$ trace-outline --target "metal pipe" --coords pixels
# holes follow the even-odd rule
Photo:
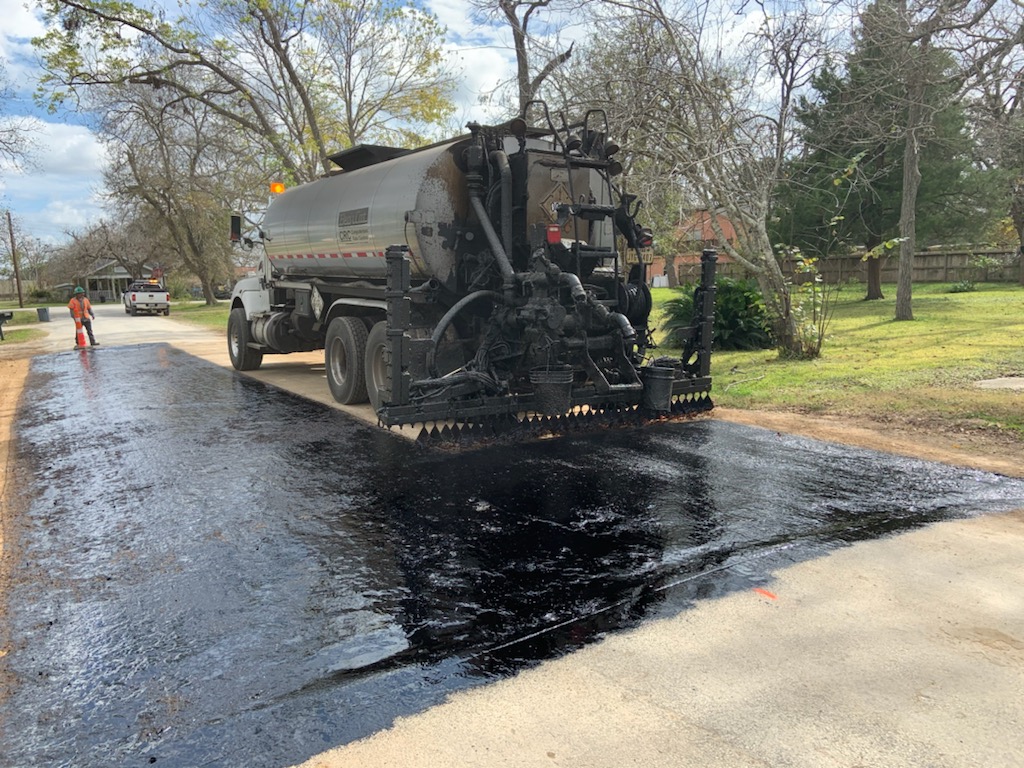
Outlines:
[[[490,155],[491,161],[498,167],[501,177],[501,217],[502,239],[506,256],[511,259],[512,249],[512,217],[513,213],[512,186],[512,173],[507,154],[500,150],[495,150]]]
[[[577,303],[587,302],[606,318],[619,324],[625,342],[634,339],[636,335],[635,330],[627,317],[621,313],[609,311],[604,305],[593,302],[582,285],[577,275],[567,272],[562,272],[559,276],[559,282],[568,285],[573,298]]]
[[[499,389],[499,384],[490,375],[477,371],[468,371],[462,370],[445,376],[415,381],[411,386],[417,389],[423,389],[435,387],[448,387],[465,382],[474,382],[483,384],[493,391]]]
[[[559,283],[566,284],[570,287],[570,292],[575,302],[579,303],[590,300],[579,278],[576,274],[569,272],[561,272],[559,276]]]
[[[624,341],[634,339],[636,335],[635,330],[626,316],[617,312],[610,312],[609,317],[619,325],[623,335]]]
[[[502,244],[489,219],[483,202],[478,197],[471,197],[470,201],[484,231],[496,259],[503,278],[503,289],[510,294],[514,287],[514,271]]]

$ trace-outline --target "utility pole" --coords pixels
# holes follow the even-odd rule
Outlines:
[[[11,253],[12,257],[15,280],[17,288],[19,307],[24,309],[24,304],[18,264],[15,240],[12,219],[9,209],[6,214],[10,238]]]

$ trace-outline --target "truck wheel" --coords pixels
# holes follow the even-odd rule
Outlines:
[[[364,369],[367,338],[367,330],[362,321],[353,317],[338,317],[330,322],[325,338],[325,365],[328,382],[333,396],[336,401],[343,404],[355,404],[367,401],[367,393]]]
[[[390,387],[390,357],[387,344],[387,323],[382,321],[375,324],[369,332],[366,348],[365,369],[366,387],[370,403],[376,412],[383,404],[385,393]]]
[[[137,316],[138,312],[137,308],[133,305],[130,309],[130,315],[133,316]]]
[[[168,307],[167,309],[164,309],[163,312],[164,316],[169,316],[170,311]]]
[[[261,351],[251,348],[247,345],[251,341],[250,326],[245,314],[244,308],[239,307],[232,310],[229,315],[227,333],[229,357],[234,368],[241,371],[254,370],[260,367],[264,355]]]

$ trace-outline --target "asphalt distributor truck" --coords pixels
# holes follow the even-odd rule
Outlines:
[[[447,440],[521,432],[557,432],[594,423],[628,423],[709,409],[715,253],[703,253],[691,327],[678,334],[684,351],[679,358],[655,357],[650,318],[652,303],[643,255],[653,238],[636,220],[641,204],[614,184],[622,169],[603,112],[591,111],[576,125],[560,117],[558,126],[541,104],[545,125],[533,129],[522,119],[491,127],[470,123],[468,135],[414,150],[360,144],[329,157],[339,170],[280,194],[268,205],[260,235],[266,252],[257,275],[240,281],[234,289],[227,333],[230,358],[236,370],[258,369],[264,356],[324,349],[327,380],[333,397],[342,404],[370,402],[383,426],[422,425],[421,438]]]

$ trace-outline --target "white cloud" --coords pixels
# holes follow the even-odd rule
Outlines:
[[[480,104],[480,98],[491,93],[500,85],[509,79],[514,68],[509,52],[497,48],[471,47],[462,47],[451,43],[448,48],[460,85],[455,98],[461,119],[485,122],[495,119],[502,119],[508,111],[507,105],[499,104]]]
[[[480,24],[471,17],[472,10],[464,0],[431,0],[425,5],[447,29],[447,43],[445,47],[459,87],[455,97],[458,120],[463,123],[469,120],[484,122],[503,118],[507,110],[500,105],[480,104],[480,97],[489,94],[514,73],[515,57],[507,27],[502,24]]]
[[[44,28],[37,11],[28,9],[29,4],[23,0],[0,0],[0,14],[4,21],[4,37],[10,39],[22,39],[26,40],[41,33]],[[0,44],[0,49],[4,49],[4,44]]]
[[[29,119],[32,124],[31,134],[35,145],[32,164],[19,169],[0,165],[0,204],[11,209],[12,213],[19,218],[27,234],[51,242],[63,242],[65,231],[83,229],[101,218],[101,180],[106,154],[94,135],[86,127],[43,122],[38,119]]]
[[[33,90],[38,72],[35,52],[31,45],[31,38],[43,34],[44,27],[36,12],[27,8],[25,0],[0,0],[0,19],[3,19],[3,32],[0,36],[0,59],[2,59],[11,85],[18,89]]]
[[[91,131],[85,126],[50,123],[36,119],[34,133],[37,147],[36,157],[37,165],[42,172],[50,174],[76,175],[80,174],[93,175],[102,171],[106,161],[105,150]]]

